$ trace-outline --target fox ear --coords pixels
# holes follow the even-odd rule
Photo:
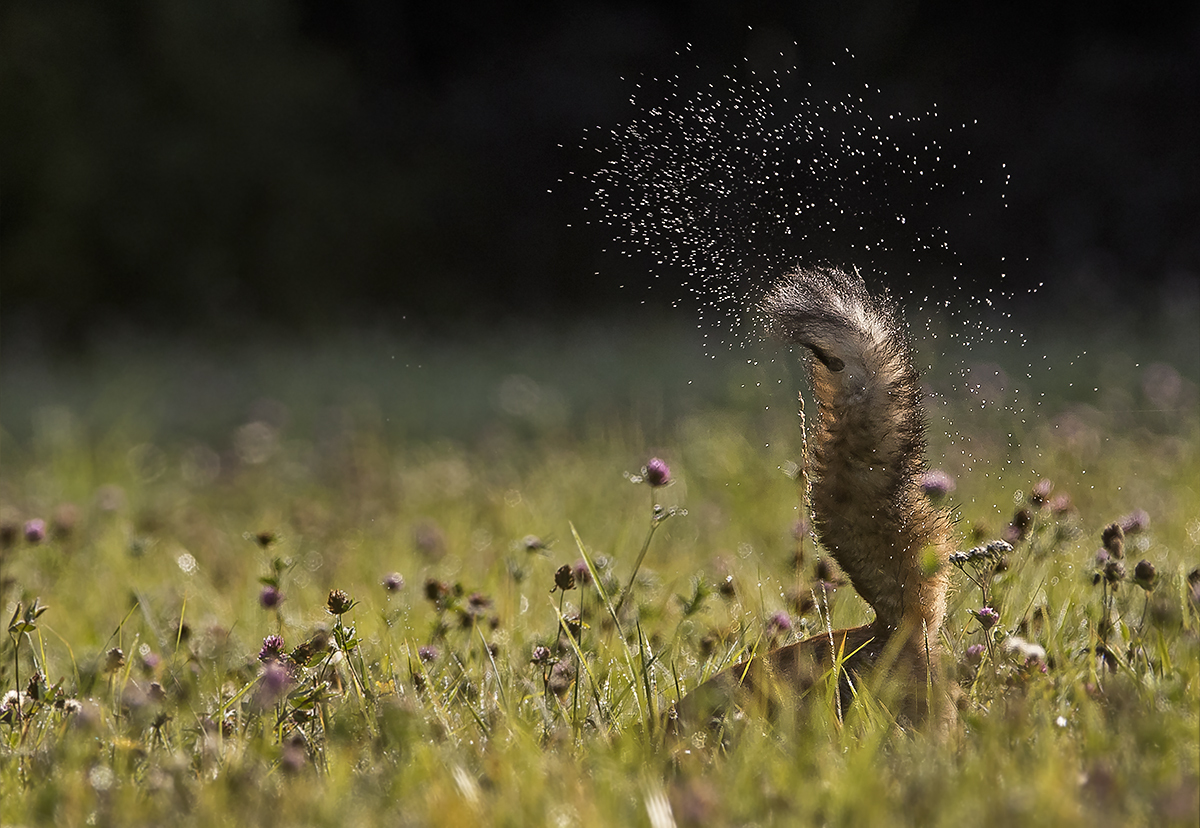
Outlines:
[[[816,359],[822,363],[826,368],[835,373],[840,372],[846,367],[844,361],[828,353],[822,348],[813,343],[807,342],[802,343],[802,345],[812,351]]]

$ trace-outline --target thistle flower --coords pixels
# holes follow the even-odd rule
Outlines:
[[[975,665],[979,664],[982,660],[983,655],[986,651],[986,645],[982,643],[977,643],[969,646],[966,650],[964,656],[965,660],[968,664]]]
[[[551,650],[547,647],[543,645],[539,645],[534,647],[532,652],[531,663],[536,664],[543,665],[551,663],[552,655]]]
[[[405,584],[405,580],[401,574],[394,572],[385,576],[381,583],[388,592],[397,592],[404,588]]]
[[[418,656],[422,662],[428,663],[434,661],[439,657],[440,653],[439,649],[435,646],[431,645],[423,645],[418,650]]]
[[[328,595],[326,607],[331,614],[338,616],[345,614],[354,606],[354,602],[345,591],[338,589],[332,589]]]

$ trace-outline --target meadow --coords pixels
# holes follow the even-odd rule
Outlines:
[[[681,694],[750,652],[870,617],[808,533],[797,472],[803,445],[794,401],[803,373],[772,345],[704,353],[694,329],[650,319],[531,332],[518,327],[451,341],[356,333],[307,344],[263,337],[239,346],[116,339],[70,360],[10,347],[0,366],[0,693],[0,825],[866,825],[1195,826],[1200,810],[1200,436],[1194,327],[1045,326],[1031,335],[1036,352],[1006,344],[943,353],[918,342],[931,391],[929,464],[947,475],[931,487],[953,508],[964,552],[1002,538],[1013,548],[999,556],[967,556],[956,569],[945,641],[961,691],[958,726],[946,737],[904,728],[868,687],[843,711],[829,681],[788,721],[742,716],[722,735],[666,736],[661,716]],[[666,462],[669,485],[642,480],[651,457]],[[967,382],[946,382],[956,364],[973,368]]]

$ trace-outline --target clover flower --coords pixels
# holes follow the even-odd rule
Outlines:
[[[787,634],[792,628],[792,620],[790,616],[787,612],[781,610],[772,614],[767,621],[766,628],[768,636],[774,637]]]
[[[328,595],[326,607],[331,614],[338,616],[345,614],[353,607],[354,602],[345,591],[338,589],[332,589]]]
[[[651,487],[656,488],[668,485],[671,481],[671,473],[668,464],[660,458],[654,457],[649,460],[643,471],[643,478]]]
[[[956,485],[954,479],[947,473],[939,469],[928,470],[919,477],[918,484],[923,492],[935,502],[939,501],[955,491]]]
[[[262,607],[269,610],[277,608],[283,602],[283,595],[275,585],[271,584],[267,584],[262,589],[259,596],[259,602]]]
[[[984,630],[989,630],[995,626],[1000,620],[1000,615],[994,608],[986,606],[978,610],[971,610],[971,614],[979,621]]]
[[[46,525],[44,520],[36,518],[27,521],[24,525],[24,536],[27,542],[34,544],[38,544],[45,540],[46,536]]]
[[[258,655],[259,661],[264,662],[278,660],[281,656],[285,646],[282,636],[272,634],[267,636],[263,639],[262,646]]]

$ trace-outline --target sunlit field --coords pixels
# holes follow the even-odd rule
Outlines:
[[[869,618],[869,611],[812,540],[801,498],[802,435],[795,409],[803,372],[774,345],[703,352],[694,329],[650,320],[640,325],[597,324],[550,333],[517,328],[455,343],[354,334],[304,344],[263,339],[237,346],[115,341],[69,361],[9,348],[0,373],[0,693],[0,824],[8,825],[897,825],[1196,826],[1200,805],[1200,430],[1194,329],[1159,328],[1132,340],[1110,327],[1032,331],[1035,354],[1013,346],[943,354],[917,343],[929,386],[931,487],[954,509],[963,553],[1002,538],[1012,551],[961,556],[945,634],[960,689],[958,725],[945,737],[903,727],[869,686],[843,711],[828,681],[788,721],[736,716],[728,730],[681,739],[663,733],[663,715],[683,693],[752,652]],[[642,479],[651,457],[666,463],[667,486]],[[971,381],[949,382],[956,365],[972,366]]]

